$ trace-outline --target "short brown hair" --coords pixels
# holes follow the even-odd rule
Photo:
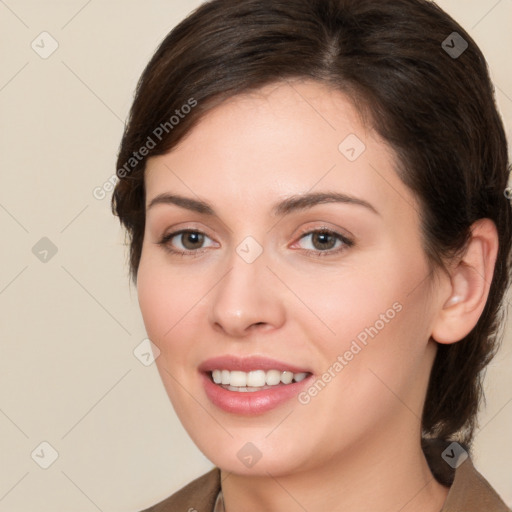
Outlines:
[[[502,122],[497,111],[486,62],[479,48],[463,28],[431,1],[422,0],[213,0],[202,5],[168,34],[141,75],[116,164],[120,178],[112,198],[112,207],[130,237],[130,273],[135,282],[140,260],[145,223],[144,169],[147,158],[169,152],[197,123],[205,113],[225,99],[279,81],[295,78],[313,79],[346,93],[360,110],[368,113],[374,128],[394,150],[398,158],[400,179],[414,192],[420,203],[424,249],[433,268],[442,269],[445,262],[465,248],[473,221],[489,217],[496,225],[499,236],[499,250],[487,304],[476,326],[461,342],[439,346],[431,375],[422,420],[423,437],[459,441],[469,449],[476,425],[476,416],[482,395],[482,372],[497,349],[504,308],[504,294],[509,284],[511,267],[512,211],[505,193],[509,173],[507,143]],[[144,158],[133,160],[133,154],[153,140],[158,126],[159,141]],[[195,105],[188,114],[170,121],[191,99]]]

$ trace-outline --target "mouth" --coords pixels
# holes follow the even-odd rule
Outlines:
[[[259,415],[281,406],[290,401],[312,381],[313,375],[310,369],[271,358],[260,356],[243,357],[232,355],[225,355],[204,361],[198,368],[201,375],[205,393],[207,397],[213,405],[230,414],[243,415]]]
[[[237,392],[255,392],[274,388],[278,386],[284,386],[300,382],[310,376],[311,372],[299,372],[283,371],[275,369],[266,370],[260,369],[247,372],[237,370],[215,369],[206,373],[212,382],[226,390]]]

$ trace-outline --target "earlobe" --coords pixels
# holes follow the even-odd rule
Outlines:
[[[493,276],[498,249],[498,235],[494,223],[489,219],[481,219],[474,223],[471,230],[472,234],[464,254],[458,263],[450,271],[450,293],[448,297],[441,300],[442,305],[435,319],[431,336],[435,341],[445,344],[453,343],[461,340],[476,326],[486,304]]]

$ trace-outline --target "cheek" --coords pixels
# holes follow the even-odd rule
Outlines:
[[[171,270],[164,265],[158,256],[143,252],[138,272],[137,287],[138,301],[148,336],[161,350],[165,350],[166,342],[172,338],[172,332],[185,312],[185,307],[189,300],[186,289],[179,286]]]
[[[139,306],[141,311],[148,336],[154,342],[161,338],[165,331],[164,320],[165,317],[164,312],[166,308],[164,304],[165,295],[163,292],[163,288],[159,283],[159,268],[150,264],[147,258],[142,257],[138,270],[137,285],[137,290]]]
[[[349,338],[353,338],[367,327],[379,321],[380,315],[391,309],[390,316],[394,317],[393,304],[402,297],[401,285],[400,281],[387,274],[385,279],[378,273],[366,266],[363,272],[360,267],[344,267],[336,272],[330,271],[323,274],[317,273],[314,279],[306,274],[294,277],[294,291],[299,299],[304,304],[298,304],[297,311],[305,305],[309,310],[308,315],[302,315],[311,325],[316,324],[318,334],[325,334],[328,338],[341,343]]]
[[[362,413],[362,404],[378,410],[383,414],[401,407],[402,402],[396,399],[397,395],[407,403],[413,404],[420,403],[424,392],[423,385],[428,379],[431,363],[428,344],[430,319],[425,298],[425,292],[419,289],[408,295],[410,288],[406,283],[394,282],[394,287],[390,274],[389,289],[382,287],[368,301],[362,296],[346,303],[347,313],[335,326],[340,342],[328,348],[330,366],[342,357],[339,375],[334,393],[340,402],[346,401],[347,408],[355,414]]]
[[[202,272],[191,273],[186,267],[172,266],[165,260],[165,255],[150,252],[142,255],[138,273],[137,286],[138,302],[148,337],[160,350],[161,356],[156,361],[157,365],[163,365],[174,374],[177,372],[183,374],[190,363],[197,346],[196,342],[204,337],[206,325],[202,319],[206,318],[207,294],[212,285],[207,275]],[[165,375],[161,373],[166,382]]]
[[[179,286],[174,273],[156,257],[143,256],[139,266],[137,282],[137,291],[139,305],[148,337],[159,349],[160,353],[155,362],[166,391],[174,406],[180,408],[180,387],[175,382],[185,382],[190,376],[185,373],[188,369],[186,363],[189,359],[193,344],[186,338],[185,333],[187,318],[186,314],[194,303],[194,297],[187,297],[187,290]],[[187,405],[193,408],[193,403]]]
[[[428,308],[425,276],[426,268],[421,258],[397,257],[395,252],[387,255],[381,254],[379,258],[372,257],[371,261],[352,267],[346,267],[336,273],[331,272],[312,280],[305,275],[297,279],[297,296],[302,297],[310,312],[299,320],[324,356],[324,364],[332,363],[347,351],[355,352],[358,356],[348,353],[347,357],[365,364],[386,365],[391,368],[399,365],[409,358],[420,357],[428,338],[428,330],[431,320]]]

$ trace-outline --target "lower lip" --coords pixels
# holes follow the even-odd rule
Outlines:
[[[260,391],[246,392],[229,391],[214,383],[210,378],[209,374],[202,373],[204,388],[207,396],[212,403],[223,410],[230,413],[245,415],[258,415],[276,408],[292,398],[296,397],[301,390],[308,384],[312,376],[311,375],[299,382],[284,385],[278,385]]]

